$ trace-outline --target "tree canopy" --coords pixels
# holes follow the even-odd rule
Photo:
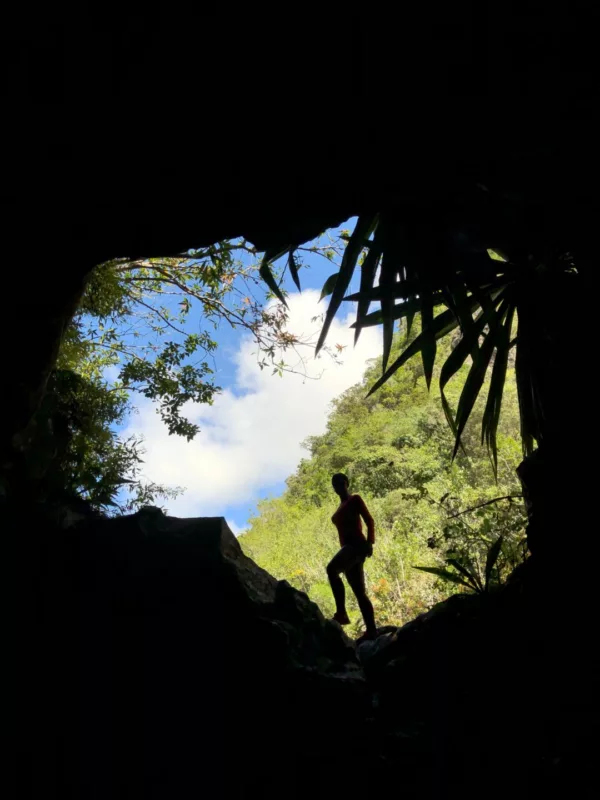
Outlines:
[[[211,403],[220,390],[215,380],[219,328],[225,325],[251,336],[256,346],[257,367],[281,375],[287,371],[304,371],[306,354],[315,348],[310,338],[289,333],[286,305],[273,302],[260,277],[256,250],[244,240],[217,244],[179,257],[133,261],[116,260],[100,265],[91,276],[78,309],[64,333],[55,369],[50,375],[44,401],[29,432],[32,446],[23,452],[19,473],[34,477],[40,499],[80,498],[97,510],[130,511],[142,505],[177,495],[183,489],[159,485],[142,477],[144,446],[140,436],[123,437],[120,433],[140,396],[152,401],[170,434],[192,440],[200,430],[185,414],[186,403]],[[306,248],[330,261],[336,251],[330,242],[312,244]]]

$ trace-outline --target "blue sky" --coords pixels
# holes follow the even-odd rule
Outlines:
[[[305,379],[302,375],[286,374],[281,378],[259,369],[256,362],[256,347],[243,331],[222,325],[215,335],[217,343],[215,382],[224,389],[212,406],[194,405],[186,407],[186,415],[200,425],[201,431],[192,442],[169,435],[150,401],[134,397],[138,412],[130,417],[123,431],[125,435],[142,434],[146,450],[144,473],[147,478],[166,484],[187,487],[184,496],[167,502],[169,513],[181,516],[224,516],[236,532],[244,528],[261,498],[280,494],[285,487],[285,478],[292,473],[305,453],[300,444],[307,437],[324,431],[331,400],[360,379],[367,361],[381,353],[380,331],[376,327],[363,331],[356,350],[353,346],[353,332],[348,327],[355,315],[355,304],[344,304],[338,320],[334,322],[328,338],[328,345],[341,344],[345,348],[338,365],[325,354],[315,361],[312,351],[306,361],[306,370],[313,379]],[[316,339],[320,325],[310,319],[326,310],[327,300],[317,303],[324,280],[338,268],[318,255],[306,255],[300,275],[303,290],[300,295],[287,273],[284,281],[290,310],[289,331]],[[198,330],[198,315],[191,311],[187,329]],[[354,277],[351,291],[358,291],[358,276]],[[342,227],[353,228],[351,222]]]

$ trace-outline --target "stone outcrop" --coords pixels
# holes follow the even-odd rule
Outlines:
[[[10,650],[17,662],[15,735],[21,756],[15,763],[23,796],[54,798],[303,798],[357,798],[392,795],[410,798],[584,796],[593,772],[600,705],[598,657],[585,604],[575,616],[531,561],[518,570],[504,590],[485,596],[457,595],[399,629],[382,629],[376,641],[351,642],[304,594],[270,576],[245,555],[222,518],[174,519],[152,509],[116,519],[85,519],[68,528],[20,520],[4,525],[5,540],[15,545],[11,609],[18,634]]]
[[[246,557],[222,518],[180,519],[144,512],[130,517],[87,521],[66,530],[47,531],[36,541],[37,567],[22,577],[35,595],[22,656],[33,677],[25,707],[38,722],[24,733],[26,750],[35,755],[29,771],[33,794],[68,797],[205,797],[271,796],[289,781],[295,786],[320,784],[319,771],[344,758],[346,749],[333,733],[351,727],[358,738],[369,703],[365,680],[352,644],[335,623],[325,620],[316,605],[285,582],[279,582]]]

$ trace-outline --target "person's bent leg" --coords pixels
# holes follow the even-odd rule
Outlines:
[[[345,573],[351,588],[356,597],[366,628],[368,636],[376,636],[376,629],[373,605],[372,604],[366,593],[364,574],[364,561],[361,562],[348,568]]]
[[[349,621],[345,605],[345,591],[343,582],[340,576],[346,569],[348,561],[348,552],[343,547],[330,562],[327,567],[327,573],[336,605],[336,614],[334,619],[345,624]]]

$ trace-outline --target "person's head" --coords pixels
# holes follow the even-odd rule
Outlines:
[[[337,494],[341,496],[348,493],[349,481],[348,477],[342,473],[337,473],[332,476],[332,485],[334,490]]]

